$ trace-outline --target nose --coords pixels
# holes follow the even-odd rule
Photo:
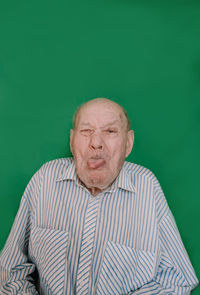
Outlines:
[[[96,134],[92,134],[94,135],[91,135],[90,142],[90,148],[94,150],[102,150],[103,148],[103,140],[100,135]]]

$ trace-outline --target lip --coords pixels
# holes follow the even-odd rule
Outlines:
[[[105,163],[105,159],[101,157],[92,157],[88,159],[87,164],[88,168],[93,170],[95,169],[99,169],[103,167]]]

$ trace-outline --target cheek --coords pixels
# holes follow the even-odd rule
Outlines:
[[[116,159],[123,157],[124,157],[124,156],[126,152],[126,150],[125,141],[117,141],[110,144],[109,148],[110,154],[110,155]]]
[[[78,138],[74,140],[73,147],[74,155],[80,155],[78,156],[84,155],[87,149],[88,144],[87,141],[80,138]]]

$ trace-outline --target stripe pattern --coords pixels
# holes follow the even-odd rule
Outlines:
[[[97,216],[100,199],[98,198],[91,198],[88,205],[85,218],[84,228],[82,236],[82,242],[81,246],[80,257],[78,266],[77,283],[76,290],[76,294],[88,294],[88,290],[89,276],[92,257],[93,248],[94,240],[96,225]]]
[[[98,286],[97,293],[98,295],[105,294],[128,294],[131,290],[132,292],[149,282],[153,279],[153,269],[155,262],[155,258],[153,254],[149,252],[134,249],[110,242],[108,242],[105,254]]]
[[[96,197],[91,196],[90,192],[80,183],[76,174],[74,162],[72,158],[51,161],[42,166],[31,179],[23,195],[19,210],[10,234],[0,257],[0,294],[7,295],[24,293],[47,295],[102,294],[100,295],[119,294],[174,294],[183,295],[187,294],[197,285],[198,281],[182,242],[175,222],[172,216],[161,188],[155,176],[147,169],[141,166],[127,162],[125,162],[121,171],[115,182],[111,186]],[[31,278],[38,278],[36,282]]]
[[[66,256],[66,250],[68,243],[68,234],[65,232],[56,230],[48,229],[37,227],[33,227],[31,233],[30,244],[30,248],[29,252],[34,254],[31,255],[31,259],[36,266],[39,273],[40,279],[44,284],[51,288],[53,294],[62,295],[63,290],[64,276]],[[60,274],[58,277],[58,273]]]

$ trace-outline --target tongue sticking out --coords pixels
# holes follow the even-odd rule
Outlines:
[[[91,169],[96,169],[101,167],[105,164],[105,160],[103,159],[89,159],[87,163],[90,170]]]

